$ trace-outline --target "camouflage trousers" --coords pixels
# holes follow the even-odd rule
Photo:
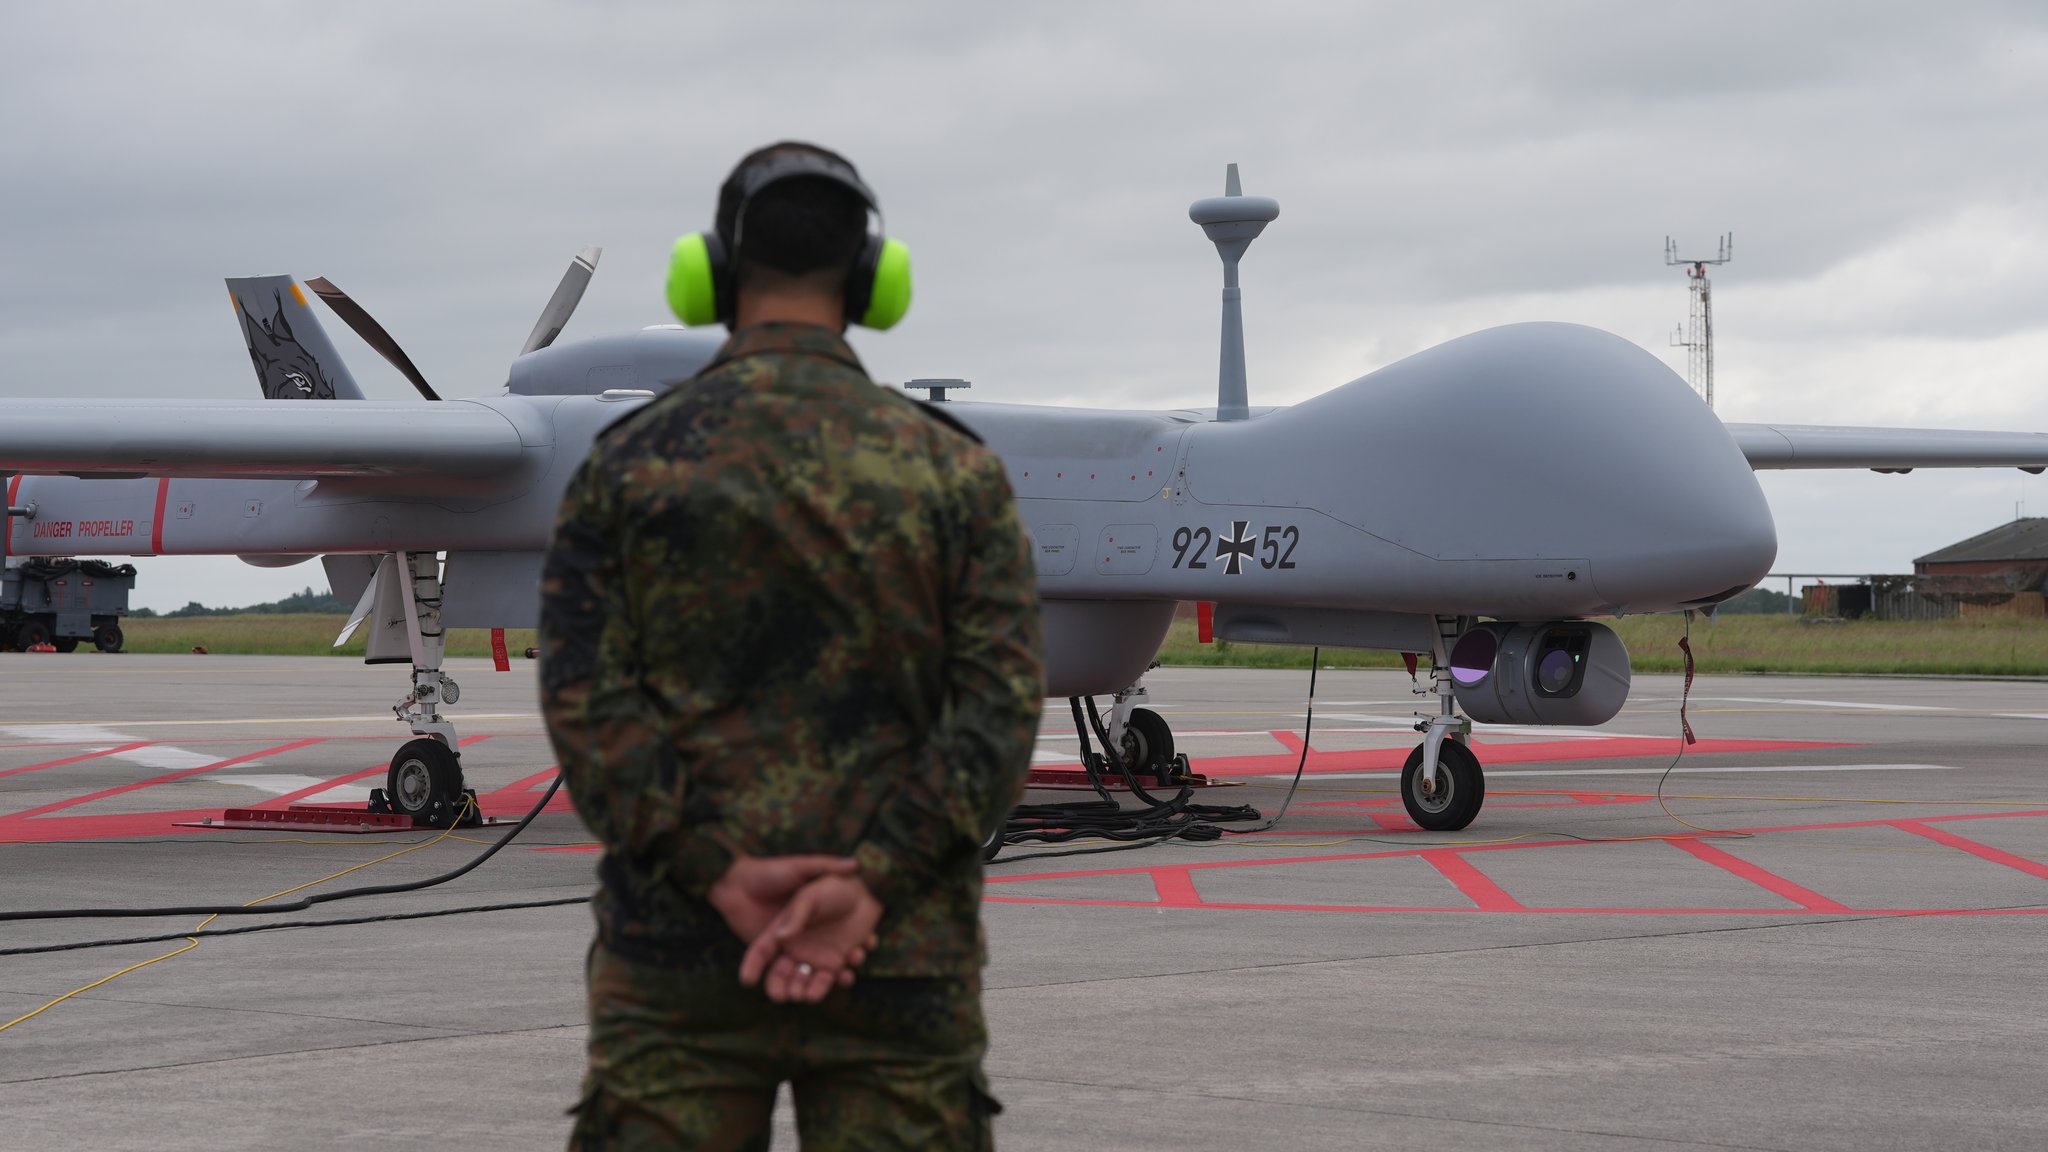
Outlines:
[[[590,955],[588,1070],[568,1147],[574,1152],[639,1152],[656,1149],[767,1150],[771,1111],[779,1084],[791,1083],[801,1144],[804,1150],[992,1150],[990,1119],[1001,1108],[989,1094],[980,1063],[987,1043],[978,978],[863,979],[814,1005],[777,1005],[727,971],[678,971],[635,964],[594,945]]]

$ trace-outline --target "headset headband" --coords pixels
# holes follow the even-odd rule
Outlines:
[[[752,199],[768,186],[786,179],[805,177],[823,178],[849,190],[859,197],[868,209],[880,215],[879,204],[874,194],[861,179],[851,163],[832,153],[808,144],[785,142],[763,150],[766,154],[742,163],[721,187],[715,228],[730,250],[736,252],[745,209]]]

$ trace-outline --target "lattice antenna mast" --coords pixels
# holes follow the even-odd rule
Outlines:
[[[1732,233],[1721,236],[1717,258],[1681,258],[1673,240],[1667,235],[1665,250],[1666,266],[1685,266],[1688,278],[1691,303],[1688,325],[1672,335],[1671,344],[1688,348],[1688,381],[1712,409],[1714,401],[1714,364],[1711,284],[1707,271],[1709,267],[1728,263],[1732,258]]]

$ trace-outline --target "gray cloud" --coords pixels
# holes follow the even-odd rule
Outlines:
[[[857,339],[879,377],[972,376],[976,398],[1142,407],[1208,403],[1213,395],[1217,262],[1183,212],[1238,160],[1250,191],[1279,197],[1284,213],[1245,263],[1254,401],[1295,401],[1472,326],[1551,315],[1605,326],[1679,362],[1663,341],[1684,312],[1683,279],[1660,258],[1666,233],[1695,250],[1734,230],[1738,259],[1717,278],[1724,344],[1720,386],[1729,417],[2048,427],[2041,376],[2047,269],[2048,18],[2035,4],[1730,3],[1707,9],[1621,3],[1125,5],[373,3],[341,5],[12,5],[0,64],[0,394],[249,396],[251,384],[218,277],[275,271],[330,275],[368,305],[448,393],[493,390],[571,251],[595,241],[608,253],[569,337],[666,321],[658,288],[669,239],[707,222],[716,181],[745,149],[784,135],[820,139],[860,162],[919,261],[919,304],[901,332]],[[1788,561],[1882,567],[1996,521],[2010,478],[1919,475],[1773,479]],[[1818,495],[1875,483],[1902,509],[1878,531],[1845,529]],[[374,355],[329,325],[373,396],[411,395]],[[238,588],[290,588],[310,573],[234,570]]]

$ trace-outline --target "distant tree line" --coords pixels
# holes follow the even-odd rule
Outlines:
[[[1792,599],[1785,594],[1760,587],[1755,587],[1719,605],[1718,612],[1733,614],[1787,614]]]
[[[189,602],[186,606],[162,613],[146,608],[133,609],[127,615],[139,618],[178,618],[254,614],[345,614],[353,608],[325,590],[316,592],[309,586],[302,591],[276,601],[235,608],[206,606],[197,601]]]

